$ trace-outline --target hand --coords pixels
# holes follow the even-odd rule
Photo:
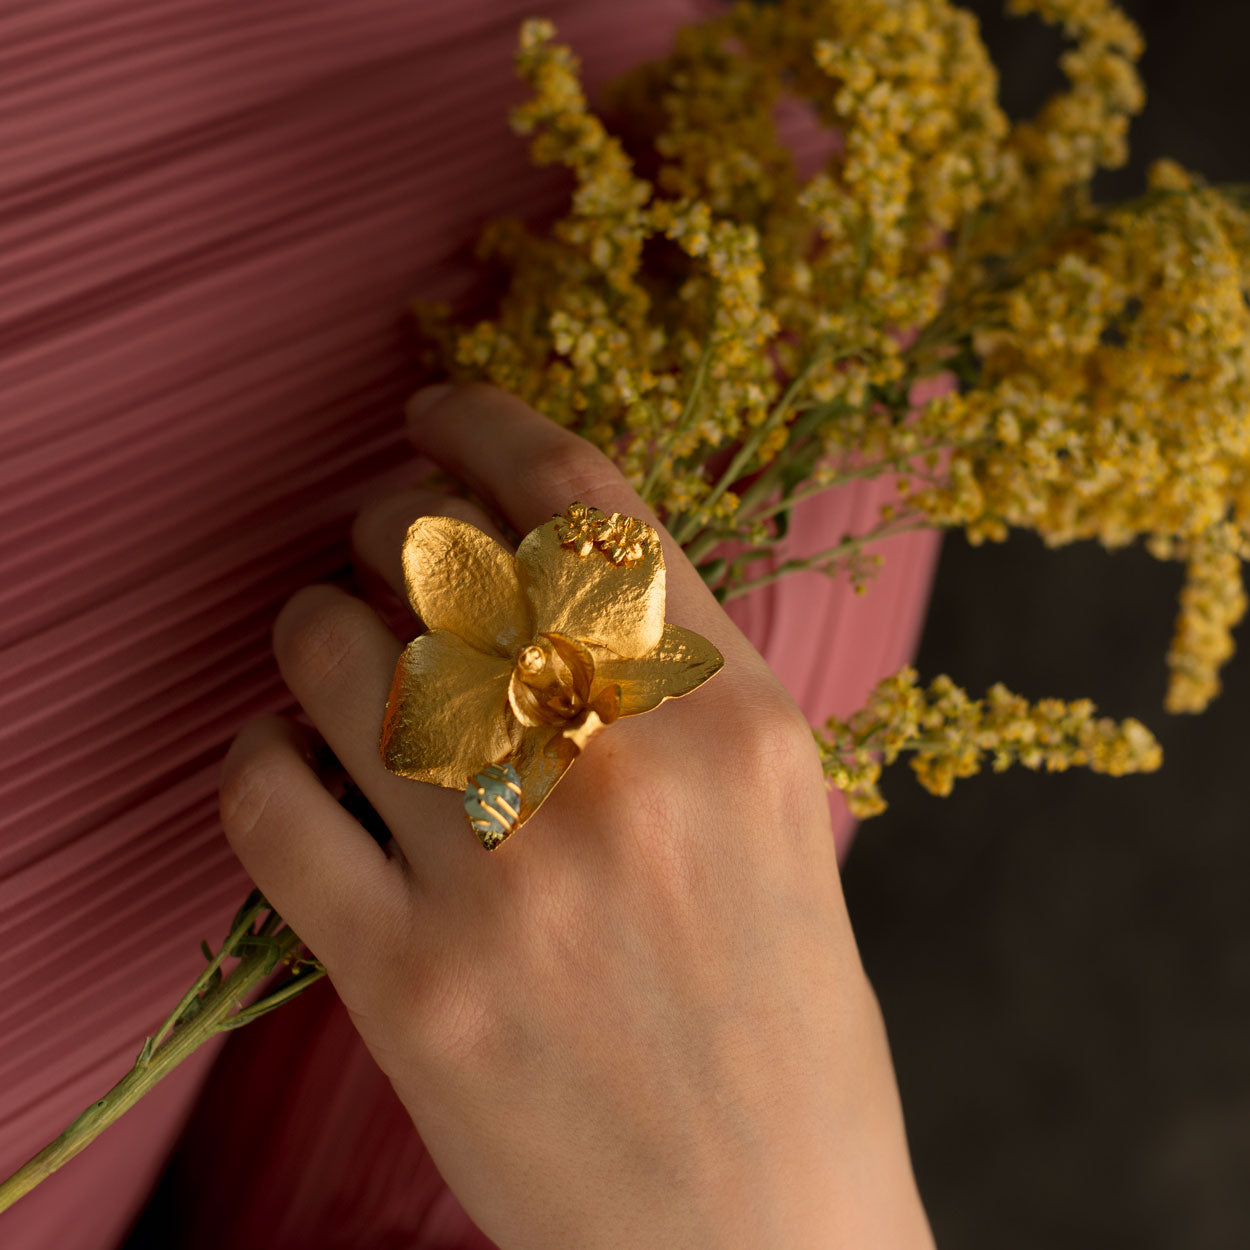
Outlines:
[[[240,733],[223,765],[221,816],[232,846],[265,895],[320,957],[362,1037],[402,1100],[446,1181],[479,1227],[504,1248],[889,1248],[933,1245],[911,1175],[897,1090],[879,1011],[861,966],[842,898],[818,754],[805,719],[755,650],[722,611],[690,563],[606,457],[513,398],[486,386],[455,388],[409,418],[415,446],[464,481],[522,534],[576,500],[643,518],[660,531],[668,570],[668,620],[700,632],[723,652],[725,669],[691,695],[611,726],[593,739],[540,811],[497,851],[486,854],[465,822],[461,794],[390,775],[379,760],[379,725],[401,645],[369,606],[328,585],[304,588],[282,609],[273,634],[283,679],[394,834],[384,852],[317,781],[303,731],[284,718],[262,718]],[[382,501],[359,517],[354,534],[360,560],[402,593],[399,551],[406,527],[423,512],[458,516],[499,537],[486,513],[459,500],[418,492]]]

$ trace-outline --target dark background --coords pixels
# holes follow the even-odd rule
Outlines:
[[[1160,774],[1126,779],[1016,772],[959,782],[951,799],[935,799],[920,789],[904,764],[885,776],[889,812],[862,825],[844,876],[851,914],[890,1032],[920,1187],[942,1250],[1095,1248],[1242,1250],[1250,1246],[1250,1076],[1249,765],[1250,663],[1237,656],[1225,671],[1225,692],[1202,717],[1164,714],[1165,664],[1181,571],[1134,549],[1111,554],[1090,543],[1050,552],[1029,535],[974,550],[958,537],[946,540],[918,662],[923,677],[945,671],[976,695],[997,679],[1028,696],[1091,697],[1108,715],[1137,715],[1159,734],[1167,758]],[[1250,181],[1250,4],[1245,0],[1142,0],[1124,5],[1145,29],[1148,107],[1133,129],[1133,163],[1097,184],[1106,197],[1135,194],[1150,160],[1168,154],[1216,181]],[[997,0],[975,0],[1010,113],[1030,112],[1061,80],[1054,66],[1060,41],[1034,20],[1003,20]]]

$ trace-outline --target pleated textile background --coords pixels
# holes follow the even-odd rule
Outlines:
[[[0,1169],[6,1175],[115,1081],[199,968],[198,940],[218,941],[249,885],[217,826],[216,777],[228,740],[250,716],[292,707],[269,652],[269,626],[281,603],[303,583],[345,576],[349,518],[367,496],[416,479],[402,431],[401,403],[417,382],[406,305],[415,296],[469,303],[482,288],[470,247],[483,221],[504,211],[538,219],[559,208],[565,185],[558,171],[532,171],[505,112],[522,94],[510,67],[518,24],[537,9],[527,0],[43,0],[0,6],[0,786]],[[177,1160],[184,1171],[182,1246],[468,1248],[487,1244],[452,1197],[326,985],[299,1003],[196,1055],[110,1132],[0,1220],[5,1250],[95,1250],[119,1245],[185,1130]],[[928,535],[894,540],[882,579],[864,600],[818,576],[795,578],[732,609],[813,721],[856,707],[873,681],[908,658],[915,641],[935,551]],[[583,57],[590,85],[667,49],[674,26],[715,8],[711,0],[548,0],[540,7]],[[874,517],[880,486],[829,493],[802,508],[787,554],[820,548]],[[835,830],[844,843],[851,824],[835,798]]]

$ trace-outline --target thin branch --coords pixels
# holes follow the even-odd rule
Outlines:
[[[715,297],[718,286],[714,284],[707,332],[695,373],[678,421],[671,433],[669,441],[670,448],[678,435],[684,432],[693,420],[698,400],[710,365],[715,327]],[[657,453],[653,459],[639,493],[642,499],[649,503],[662,466],[662,457]]]
[[[931,528],[941,528],[939,524],[927,518],[916,520],[910,518],[904,522],[893,522],[881,525],[859,537],[845,539],[831,547],[807,557],[786,560],[768,573],[725,590],[720,597],[722,603],[751,592],[774,582],[791,573],[802,571],[819,571],[818,566],[832,564],[876,543],[901,534]]]
[[[161,1046],[191,1005],[209,985],[225,959],[233,954],[235,946],[242,937],[250,931],[253,923],[259,914],[268,908],[268,904],[258,891],[253,891],[237,915],[231,930],[218,951],[152,1037],[146,1041],[140,1058],[149,1058]]]

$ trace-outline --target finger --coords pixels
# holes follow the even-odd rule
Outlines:
[[[455,825],[465,825],[461,794],[397,776],[385,768],[380,753],[380,728],[402,644],[370,607],[334,586],[314,585],[297,592],[281,609],[273,629],[274,650],[284,680],[345,768],[392,831],[418,883],[445,882],[454,862],[477,847],[475,839],[450,836]]]
[[[405,536],[412,523],[421,516],[434,515],[451,517],[469,522],[511,550],[511,546],[484,510],[467,499],[426,489],[409,489],[381,495],[361,507],[352,525],[351,538],[357,566],[382,581],[393,594],[403,599],[405,594],[402,560],[402,549]]]
[[[663,526],[607,456],[585,440],[551,421],[517,398],[492,386],[477,384],[428,388],[414,395],[406,407],[410,436],[419,450],[449,470],[502,513],[522,535],[578,500],[607,512],[616,511],[642,519],[658,530],[664,550],[668,599],[674,621],[706,633],[715,643],[733,629],[705,583]]]
[[[403,860],[389,857],[325,789],[313,768],[310,733],[286,718],[268,715],[250,723],[234,738],[222,765],[219,800],[222,825],[233,850],[265,897],[332,973],[349,981],[365,971],[362,963],[401,919],[406,891]]]

